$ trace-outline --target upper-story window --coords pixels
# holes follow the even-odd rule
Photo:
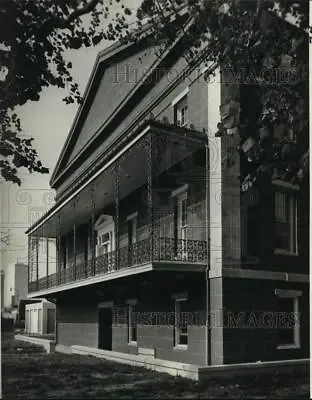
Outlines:
[[[98,241],[98,254],[100,255],[104,254],[108,254],[112,249],[113,235],[111,230],[107,232],[100,235],[99,234]]]
[[[275,215],[276,237],[276,249],[285,251],[297,254],[297,209],[296,192],[293,190],[283,190],[283,186],[277,186],[275,194]]]
[[[188,88],[186,88],[182,93],[173,100],[172,105],[174,108],[174,121],[176,125],[182,126],[186,126],[188,122]]]
[[[98,256],[111,253],[115,248],[115,241],[114,239],[115,229],[113,217],[105,215],[101,215],[98,219],[95,225],[95,229],[97,233],[96,256]]]
[[[175,105],[175,123],[180,126],[185,126],[187,123],[187,111],[188,107],[187,102],[187,95]]]

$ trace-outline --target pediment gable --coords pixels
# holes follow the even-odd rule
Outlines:
[[[117,111],[121,104],[130,100],[132,94],[141,83],[142,80],[151,69],[157,60],[157,56],[154,50],[145,46],[140,46],[136,44],[125,46],[120,46],[114,51],[112,55],[99,55],[96,62],[84,96],[84,100],[77,114],[59,158],[50,182],[51,186],[54,186],[54,182],[65,167],[70,164],[83,152],[85,147],[89,144],[102,128],[106,121]]]
[[[144,54],[146,50],[142,50],[137,53],[121,61],[120,63],[108,65],[104,71],[88,114],[80,131],[76,142],[74,146],[71,150],[71,154],[67,162],[71,162],[101,127],[110,116],[118,107],[123,100],[130,94],[141,78],[144,71],[148,71],[156,59],[155,54]],[[142,59],[145,61],[140,61]]]
[[[146,103],[147,95],[158,83],[161,74],[166,74],[172,60],[182,56],[183,40],[183,31],[161,56],[157,55],[156,48],[150,45],[150,41],[146,37],[139,42],[124,45],[116,44],[99,54],[86,90],[83,103],[78,112],[61,153],[49,184],[57,190],[62,184],[86,159],[97,155],[97,148],[101,147],[104,142],[109,142],[117,126],[123,125],[130,111],[136,107],[138,103]],[[175,51],[180,44],[180,50]]]

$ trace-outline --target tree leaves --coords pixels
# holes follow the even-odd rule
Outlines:
[[[124,16],[114,12],[112,0],[109,6],[102,0],[47,0],[41,1],[29,0],[25,1],[15,0],[0,1],[0,23],[1,27],[0,66],[5,66],[8,71],[4,79],[0,81],[0,109],[1,125],[0,155],[5,158],[0,165],[1,175],[7,180],[19,184],[18,169],[25,168],[30,172],[47,173],[48,169],[42,165],[35,150],[32,145],[32,139],[22,139],[17,137],[15,133],[21,133],[22,129],[19,118],[13,110],[17,106],[22,106],[28,101],[38,101],[43,87],[52,86],[62,88],[69,87],[69,93],[63,100],[67,105],[76,102],[80,104],[82,100],[78,86],[71,75],[72,63],[65,59],[64,52],[69,49],[77,50],[84,46],[98,45],[103,39],[114,39],[116,34],[120,35],[121,31],[128,28],[126,17],[131,14],[131,10],[124,7]],[[110,25],[104,22],[110,17]],[[82,18],[87,15],[89,16],[83,22]]]
[[[20,185],[21,181],[17,174],[17,173],[20,168],[26,168],[29,172],[48,173],[49,171],[42,163],[39,159],[37,152],[32,146],[33,138],[21,137],[19,135],[18,129],[16,129],[20,124],[19,119],[15,113],[11,113],[7,111],[1,111],[0,114],[1,119],[0,126],[1,131],[0,144],[0,155],[3,157],[0,161],[0,166],[1,176],[6,180]]]
[[[172,5],[170,12],[179,18],[183,13],[194,17],[194,23],[188,26],[181,24],[176,26],[175,35],[179,32],[184,34],[184,42],[186,46],[186,59],[191,65],[197,55],[196,49],[208,47],[206,64],[216,63],[224,70],[231,71],[232,83],[239,83],[243,87],[253,88],[254,98],[244,103],[245,110],[241,111],[239,123],[233,115],[222,115],[216,136],[228,135],[228,125],[231,131],[236,123],[240,129],[243,144],[251,134],[255,144],[250,151],[242,152],[242,158],[246,160],[242,182],[245,189],[255,184],[261,175],[276,174],[290,181],[303,174],[299,159],[306,152],[308,145],[308,78],[306,72],[308,68],[308,2],[284,1],[265,1],[257,2],[229,1],[219,2],[191,0],[181,10]],[[172,42],[172,25],[162,22],[165,9],[163,2],[156,0],[144,0],[138,12],[140,20],[146,19],[150,23],[153,37],[169,46]],[[279,138],[274,136],[275,129],[282,124],[285,126],[283,137]],[[298,139],[297,143],[289,143],[286,132],[292,132]],[[222,110],[230,110],[230,99],[222,103]],[[285,20],[291,16],[298,22],[292,25]],[[255,97],[260,98],[260,107],[256,106]]]

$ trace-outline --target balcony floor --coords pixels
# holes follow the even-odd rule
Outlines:
[[[165,262],[158,262],[156,261],[133,266],[117,270],[113,270],[109,272],[95,274],[94,276],[58,285],[53,287],[41,289],[37,291],[33,291],[28,294],[28,298],[34,298],[52,294],[73,289],[100,283],[126,277],[144,273],[154,271],[189,272],[201,272],[203,273],[207,265],[203,263],[191,263],[178,261],[178,262],[171,261]]]

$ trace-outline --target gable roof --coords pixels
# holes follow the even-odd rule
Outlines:
[[[61,167],[64,167],[66,156],[68,157],[74,142],[78,141],[79,129],[81,129],[83,124],[86,119],[97,91],[101,76],[104,73],[105,67],[116,54],[122,55],[123,51],[130,47],[130,44],[123,45],[120,43],[115,43],[98,53],[90,76],[87,84],[83,98],[83,101],[78,110],[75,117],[64,145],[62,149],[50,180],[50,185],[53,187],[56,180],[60,172]]]
[[[59,179],[67,170],[71,166],[76,162],[81,154],[85,152],[86,148],[96,139],[107,124],[126,103],[129,103],[132,97],[148,78],[158,65],[181,39],[182,33],[161,56],[157,56],[155,50],[155,46],[149,46],[149,36],[147,35],[138,41],[125,44],[118,42],[100,52],[97,57],[83,96],[83,101],[76,115],[51,177],[50,182],[50,186],[55,188]],[[118,88],[119,96],[114,96],[113,89],[105,96],[106,83],[112,78],[112,74],[116,68],[125,68],[130,59],[131,63],[130,67],[135,75],[137,70],[139,78],[132,85],[127,82],[123,85],[118,82]],[[99,103],[103,100],[103,94],[105,99],[106,107],[99,107]],[[185,23],[189,23],[191,18],[185,13]],[[141,32],[148,32],[149,27],[147,25]],[[149,54],[146,58],[147,48]],[[145,71],[141,75],[140,71]],[[123,98],[120,102],[120,96]]]

